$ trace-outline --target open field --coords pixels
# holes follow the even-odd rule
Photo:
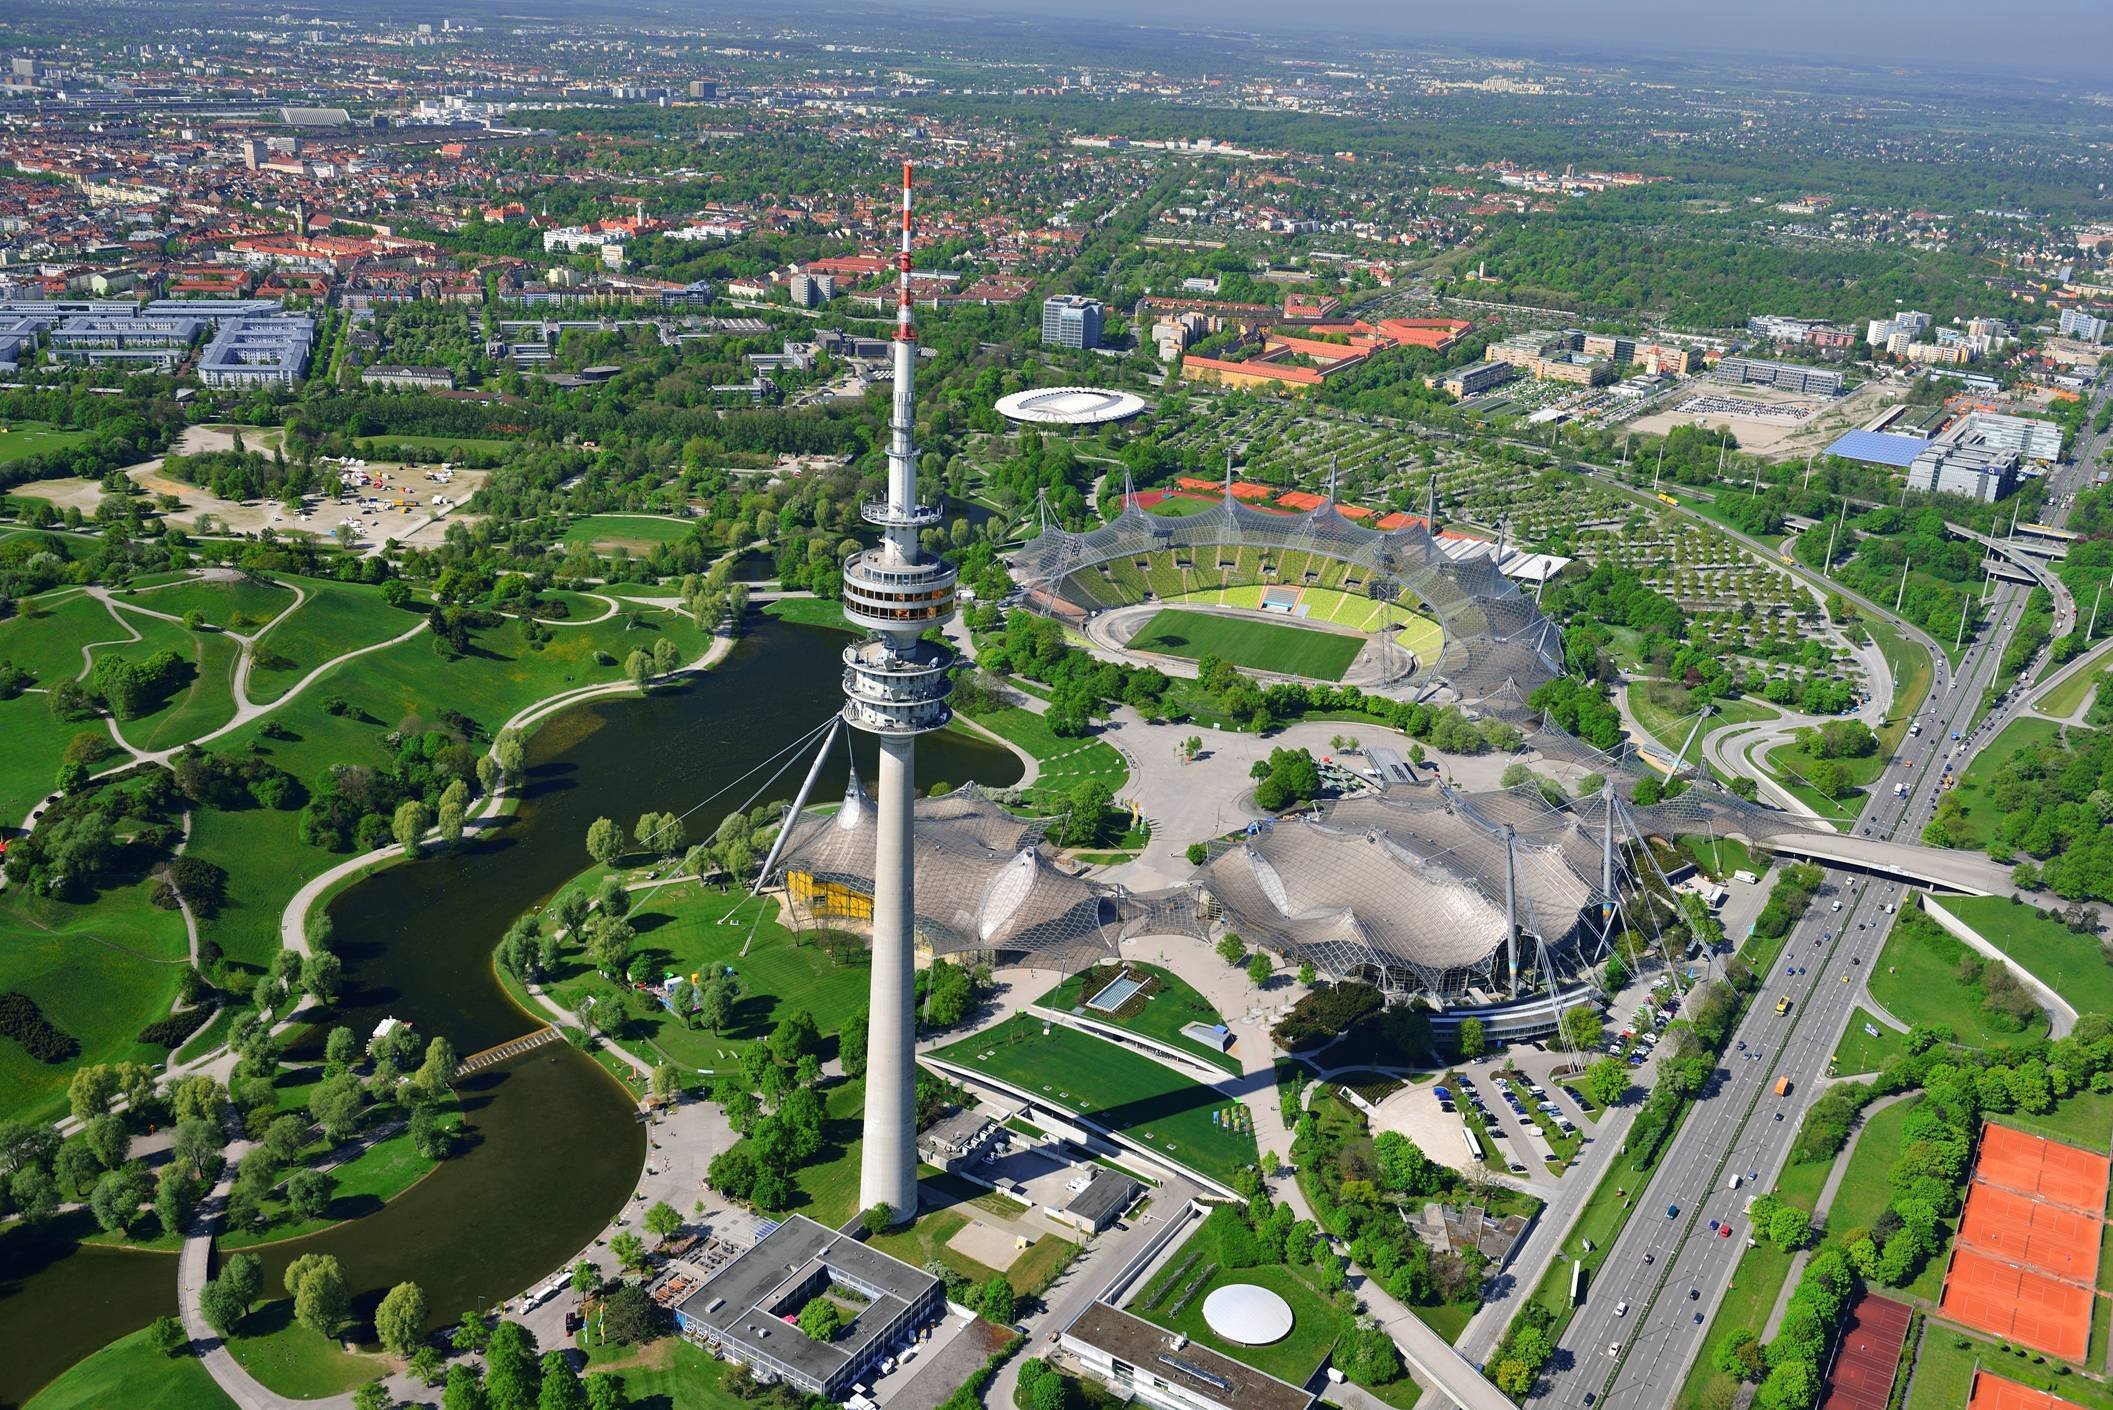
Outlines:
[[[98,642],[126,642],[129,636],[114,620],[102,602],[76,589],[62,589],[23,601],[17,614],[0,622],[0,660],[9,661],[31,675],[39,685],[47,686],[79,677],[88,665],[82,648]]]
[[[122,1405],[128,1410],[235,1410],[234,1402],[222,1392],[197,1358],[187,1355],[168,1357],[149,1346],[145,1330],[118,1339],[72,1367],[29,1400],[25,1410],[105,1410]]]
[[[107,728],[100,720],[73,722],[58,719],[51,713],[46,695],[38,691],[0,702],[0,738],[6,739],[6,749],[0,752],[0,822],[10,827],[19,824],[33,807],[51,791],[68,742],[84,730],[108,739]]]
[[[1933,900],[1966,923],[2067,1000],[2081,1013],[2113,1014],[2113,969],[2103,957],[2098,937],[2077,934],[2028,906],[2007,898],[1947,897]]]
[[[585,545],[601,553],[620,547],[643,553],[658,544],[680,541],[698,530],[702,521],[682,517],[632,513],[605,513],[586,516],[568,525],[560,541],[564,545]]]
[[[1852,1011],[1847,1029],[1834,1054],[1834,1073],[1843,1076],[1855,1076],[1879,1071],[1886,1060],[1903,1049],[1904,1035],[1880,1022],[1864,1008],[1858,1007]],[[1878,1036],[1874,1037],[1865,1031],[1866,1024],[1877,1029]]]
[[[282,1297],[262,1304],[242,1322],[226,1346],[239,1363],[267,1388],[282,1395],[302,1399],[315,1399],[344,1393],[382,1373],[385,1362],[378,1356],[343,1351],[339,1344],[293,1320],[291,1299]]]
[[[274,621],[258,640],[250,681],[250,696],[260,702],[276,699],[316,667],[340,654],[395,637],[419,623],[415,613],[390,607],[381,599],[379,586],[342,583],[325,579],[300,579],[306,598],[297,610]]]
[[[398,447],[436,451],[445,454],[454,453],[458,459],[470,454],[502,455],[518,442],[502,438],[490,438],[403,434],[381,434],[357,438],[355,444],[364,455],[376,447]]]
[[[1212,654],[1241,667],[1332,681],[1339,680],[1364,645],[1362,638],[1272,621],[1245,619],[1169,608],[1161,610],[1128,643],[1131,649],[1194,660]]]
[[[178,913],[158,910],[148,903],[149,882],[142,880],[108,889],[88,904],[74,904],[31,895],[19,886],[0,893],[0,992],[19,992],[31,998],[50,1022],[79,1043],[75,1059],[54,1064],[38,1062],[13,1040],[0,1040],[0,1118],[54,1119],[66,1111],[66,1084],[79,1065],[122,1060],[161,1062],[166,1050],[136,1041],[142,1027],[168,1013],[174,1000],[187,949],[183,923]]]
[[[33,421],[19,421],[0,426],[0,463],[7,463],[54,451],[68,449],[90,439],[87,431],[65,430],[46,423]],[[23,486],[25,492],[34,493],[34,488]]]
[[[1069,978],[1040,998],[1041,1006],[1063,1012],[1079,1009],[1086,1018],[1122,1027],[1199,1056],[1235,1074],[1242,1070],[1239,1058],[1184,1036],[1180,1030],[1186,1023],[1220,1024],[1224,1020],[1194,988],[1174,974],[1154,965],[1132,964],[1124,966],[1095,966]],[[1127,971],[1134,976],[1149,975],[1157,981],[1157,987],[1149,996],[1135,999],[1114,1014],[1084,1008],[1087,1000],[1102,990],[1120,973]]]
[[[1041,1021],[1022,1016],[936,1052],[971,1071],[983,1071],[1124,1134],[1128,1138],[1223,1182],[1258,1158],[1253,1133],[1227,1124],[1239,1110],[1239,1104],[1212,1088],[1185,1079],[1159,1063],[1108,1042],[1056,1025],[1043,1034]]]

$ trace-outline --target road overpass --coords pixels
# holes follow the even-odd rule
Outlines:
[[[2009,574],[1996,570],[1997,577],[2010,576],[2014,581],[2027,582],[2047,589],[2056,602],[2057,634],[2075,619],[2075,604],[2067,586],[2053,573],[2040,556],[2015,542],[1981,533],[1966,526],[1947,521],[1945,527],[1947,534],[1981,545],[1992,558],[2009,567]]]
[[[1778,854],[1820,862],[1832,868],[1894,878],[1933,890],[1970,895],[2012,895],[2018,890],[2011,878],[2011,869],[1981,854],[1826,831],[1787,831],[1767,840]]]

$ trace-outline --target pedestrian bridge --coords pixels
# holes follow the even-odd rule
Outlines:
[[[2011,878],[2011,868],[1976,853],[1855,836],[1831,831],[1785,830],[1765,840],[1779,854],[1819,862],[1829,866],[1889,877],[1937,891],[1969,895],[2014,895],[2018,889]]]

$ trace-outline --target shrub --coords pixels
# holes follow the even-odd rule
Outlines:
[[[172,1049],[178,1048],[203,1026],[211,1018],[214,1008],[210,1005],[196,1005],[191,1008],[165,1016],[150,1023],[138,1033],[137,1040],[141,1044]]]
[[[1347,982],[1324,986],[1303,997],[1273,1030],[1272,1035],[1281,1046],[1290,1051],[1317,1046],[1347,1031],[1358,1022],[1379,1013],[1384,1006],[1384,998],[1377,988],[1363,983]]]
[[[0,993],[0,1037],[13,1038],[36,1061],[48,1064],[64,1063],[77,1056],[80,1050],[77,1040],[50,1022],[31,998],[18,992]]]

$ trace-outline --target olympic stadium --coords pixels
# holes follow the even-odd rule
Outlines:
[[[1147,403],[1134,393],[1084,386],[1060,386],[1025,390],[1002,397],[995,403],[995,410],[1010,420],[1024,424],[1079,426],[1099,425],[1125,420],[1142,413]]]
[[[1013,554],[1010,568],[1030,607],[1078,627],[1103,650],[1146,660],[1174,673],[1194,673],[1191,663],[1207,652],[1261,673],[1339,683],[1403,697],[1445,690],[1469,705],[1508,690],[1522,697],[1562,672],[1559,631],[1487,556],[1452,556],[1419,520],[1388,531],[1364,527],[1329,498],[1307,513],[1277,513],[1240,503],[1229,491],[1223,501],[1190,516],[1164,517],[1145,511],[1129,493],[1118,517],[1084,534],[1049,526]]]

